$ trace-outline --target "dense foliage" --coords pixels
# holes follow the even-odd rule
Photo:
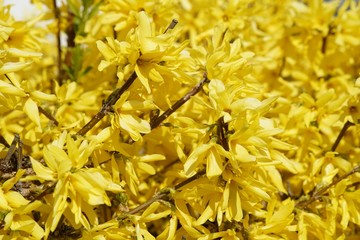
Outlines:
[[[360,141],[359,134],[360,112],[360,5],[358,1],[286,0],[195,0],[32,0],[39,13],[25,21],[17,21],[11,14],[11,5],[7,6],[0,0],[0,239],[292,239],[358,239],[360,220]]]

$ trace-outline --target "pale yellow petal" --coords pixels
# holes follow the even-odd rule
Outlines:
[[[23,69],[30,65],[33,62],[7,62],[1,66],[0,69],[0,75],[9,73],[18,71]]]
[[[137,141],[141,138],[141,134],[139,133],[149,133],[151,130],[150,124],[146,121],[136,116],[129,114],[120,114],[119,119],[121,128],[122,128],[128,132],[133,140]]]
[[[149,94],[150,92],[151,94],[150,84],[149,86],[148,77],[147,79],[149,72],[150,69],[148,69],[147,64],[144,64],[140,66],[137,63],[135,66],[135,71],[137,75],[138,78],[143,85]]]
[[[40,119],[38,107],[35,101],[34,101],[30,98],[28,98],[25,103],[23,109],[24,111],[30,119],[33,122],[38,126],[40,126]]]
[[[144,11],[140,11],[138,16],[139,18],[139,23],[137,31],[140,44],[140,47],[141,53],[146,53],[156,49],[157,45],[149,39],[152,35],[152,28],[151,24],[150,19]]]
[[[31,52],[18,49],[14,48],[10,48],[6,50],[8,52],[8,56],[17,57],[40,57],[44,54],[37,52]]]
[[[57,99],[56,95],[52,94],[48,94],[40,91],[35,90],[35,91],[30,92],[30,96],[35,99],[39,101],[54,102],[58,101],[57,100]]]
[[[206,174],[208,178],[212,178],[215,177],[220,176],[223,170],[223,160],[219,153],[214,150],[216,149],[214,149],[208,153],[207,160],[206,170]]]
[[[8,83],[1,80],[0,81],[0,91],[1,93],[5,93],[11,95],[21,97],[25,97],[28,95],[23,91],[25,90],[16,87]]]
[[[193,151],[186,161],[184,165],[184,170],[186,175],[191,175],[191,174],[196,168],[202,162],[206,152],[213,146],[209,144],[202,144]]]
[[[10,191],[6,193],[5,192],[5,197],[7,201],[12,208],[18,208],[26,205],[31,202],[30,201],[25,199],[20,193],[14,191]]]
[[[55,180],[54,173],[52,170],[44,166],[39,162],[36,160],[32,158],[31,157],[31,161],[33,169],[38,177],[39,177],[44,180],[50,180],[48,181]]]

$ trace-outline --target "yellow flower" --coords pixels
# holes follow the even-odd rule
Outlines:
[[[73,217],[68,219],[76,224],[81,223],[85,228],[89,229],[91,224],[95,224],[97,220],[89,217],[95,213],[92,206],[104,204],[110,206],[111,203],[105,191],[118,192],[124,191],[121,186],[112,182],[110,174],[100,168],[92,168],[86,169],[84,167],[96,146],[96,142],[92,142],[88,143],[87,141],[75,142],[70,135],[64,132],[61,137],[66,140],[66,146],[67,152],[64,151],[64,141],[55,142],[46,146],[43,151],[46,167],[36,160],[32,159],[31,160],[36,175],[27,179],[35,179],[43,181],[55,181],[55,189],[53,195],[48,200],[52,205],[52,211],[47,219],[45,227],[46,229],[46,235],[55,230],[60,219],[63,214],[67,217]],[[65,214],[69,209],[72,214]],[[70,199],[69,203],[67,199]]]
[[[112,119],[112,123],[114,127],[118,127],[127,132],[134,141],[138,141],[142,138],[142,134],[150,133],[151,129],[149,122],[137,116],[139,111],[147,111],[155,109],[155,105],[150,101],[146,100],[144,101],[132,100],[128,99],[130,92],[125,92],[121,97],[115,104],[113,108],[116,110],[115,115]]]
[[[265,233],[265,234],[272,233],[281,233],[286,227],[290,226],[290,225],[294,219],[294,213],[293,213],[295,205],[293,201],[289,199],[282,202],[283,203],[278,203],[273,199],[268,205],[268,210],[266,219],[265,226],[261,227],[261,231]],[[277,211],[274,207],[278,207]],[[279,204],[279,206],[275,205]]]
[[[225,163],[224,162],[226,157],[230,158],[232,156],[222,148],[224,147],[217,144],[213,140],[213,142],[207,144],[203,144],[197,147],[190,155],[184,164],[184,170],[186,175],[193,175],[198,166],[204,163],[206,164],[206,174],[208,178],[216,177],[221,175],[224,168]]]
[[[118,67],[118,75],[120,83],[134,71],[147,92],[150,93],[151,91],[149,80],[151,80],[156,83],[160,83],[164,82],[164,76],[170,76],[175,77],[184,76],[180,68],[178,69],[180,59],[180,52],[186,47],[187,41],[179,45],[175,42],[175,35],[173,31],[171,31],[161,34],[156,34],[150,17],[143,11],[138,13],[138,18],[139,24],[137,28],[130,32],[125,41],[120,42],[111,38],[107,38],[108,45],[98,40],[97,44],[100,52],[102,53],[106,60],[101,62],[99,66],[99,70],[102,70],[112,64],[117,65]]]
[[[18,192],[10,190],[19,180],[25,172],[25,169],[20,169],[13,178],[9,179],[2,184],[0,188],[0,212],[5,215],[4,221],[5,223],[4,230],[9,231],[11,236],[13,232],[18,232],[24,236],[29,235],[37,239],[41,239],[44,235],[44,231],[36,221],[32,217],[32,211],[35,211],[42,206],[42,202],[38,201],[31,202],[27,200]]]

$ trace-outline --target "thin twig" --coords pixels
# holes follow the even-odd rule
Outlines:
[[[16,146],[19,142],[20,140],[20,136],[17,134],[15,134],[14,138],[11,144],[6,156],[5,155],[4,161],[7,165],[8,164],[10,160],[12,155],[14,154],[16,150]]]
[[[106,114],[106,113],[110,111],[112,107],[125,91],[130,87],[132,83],[136,80],[137,76],[135,72],[132,73],[132,74],[122,87],[116,89],[111,93],[103,104],[99,112],[81,129],[77,132],[77,135],[81,135],[82,136],[84,135],[98,123]]]
[[[177,25],[178,21],[175,19],[173,19],[171,23],[169,25],[164,32],[165,33],[167,33],[168,30],[175,29],[173,28]]]
[[[355,124],[349,121],[347,121],[344,125],[338,136],[331,149],[331,151],[333,151],[334,152],[338,146],[341,140],[344,136],[348,128],[354,125],[355,125]]]
[[[162,174],[169,170],[171,167],[177,163],[181,162],[179,161],[181,160],[177,159],[164,166],[161,170],[156,173],[156,175],[151,175],[146,178],[145,177],[145,181],[147,181],[152,178],[157,177]]]
[[[59,124],[59,123],[50,113],[45,110],[40,106],[38,106],[38,108],[39,112],[43,114],[45,116],[50,120],[53,121],[56,126],[60,125]]]
[[[125,218],[127,214],[128,215],[132,215],[137,213],[145,209],[153,203],[161,200],[169,201],[169,196],[171,192],[172,191],[160,191],[159,194],[157,194],[153,197],[144,203],[126,213],[126,215],[119,218]],[[189,183],[197,179],[206,173],[204,169],[193,176],[176,185],[176,186],[172,189],[177,190]]]
[[[168,196],[169,193],[162,193],[155,195],[155,196],[146,202],[131,210],[126,214],[128,214],[132,215],[137,213],[143,210],[149,206],[153,203],[160,200],[164,200],[164,198]]]
[[[59,123],[58,122],[53,116],[42,108],[43,107],[38,106],[38,108],[39,112],[46,116],[49,120],[52,120],[55,124],[57,127]],[[5,74],[5,76],[11,83],[11,84],[15,86],[13,82],[11,80],[7,74]]]
[[[202,80],[194,87],[184,96],[180,99],[173,105],[161,115],[155,119],[150,123],[151,129],[153,129],[157,127],[167,118],[185,103],[193,96],[199,92],[202,88],[207,81],[208,83],[207,73],[205,72]]]
[[[62,85],[62,63],[61,59],[62,55],[61,42],[61,35],[60,37],[61,31],[61,26],[60,11],[57,5],[56,0],[53,0],[54,13],[57,23],[56,39],[57,43],[57,62],[58,74],[57,78],[59,85]]]
[[[18,141],[18,149],[17,156],[18,154],[17,159],[17,168],[18,170],[22,168],[22,164],[23,156],[22,152],[23,148],[23,143],[20,138],[20,136],[16,134],[16,137]]]
[[[360,172],[360,165],[357,166],[352,169],[352,170],[340,177],[333,181],[332,183],[318,191],[315,191],[311,198],[307,200],[298,202],[296,205],[299,208],[305,208],[310,204],[316,200],[320,197],[329,189],[334,186],[341,181],[345,179],[353,174],[357,172]]]
[[[177,190],[188,184],[193,181],[204,175],[206,172],[207,171],[203,170],[197,173],[193,176],[187,179],[182,182],[181,182],[174,187],[175,190]]]
[[[224,121],[224,117],[222,117],[218,119],[218,121],[217,134],[219,138],[219,142],[222,147],[227,151],[229,151],[229,145],[228,143],[226,134],[228,130],[228,123],[227,125]]]
[[[0,135],[0,143],[4,145],[5,147],[9,148],[10,146],[7,142],[4,137]]]
[[[7,74],[4,74],[5,76],[14,87],[15,85],[12,81]]]
[[[49,194],[55,189],[56,183],[55,181],[54,183],[51,184],[53,185],[48,186],[45,190],[35,197],[34,200],[39,200],[41,199],[48,194]]]

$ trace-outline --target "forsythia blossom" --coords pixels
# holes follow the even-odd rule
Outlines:
[[[38,11],[23,14],[25,21],[19,21],[13,16],[12,7],[0,0],[0,239],[202,239],[358,239],[360,222],[360,164],[360,142],[359,135],[360,113],[360,1],[286,0],[282,1],[216,0],[66,0],[60,1],[32,0]]]

